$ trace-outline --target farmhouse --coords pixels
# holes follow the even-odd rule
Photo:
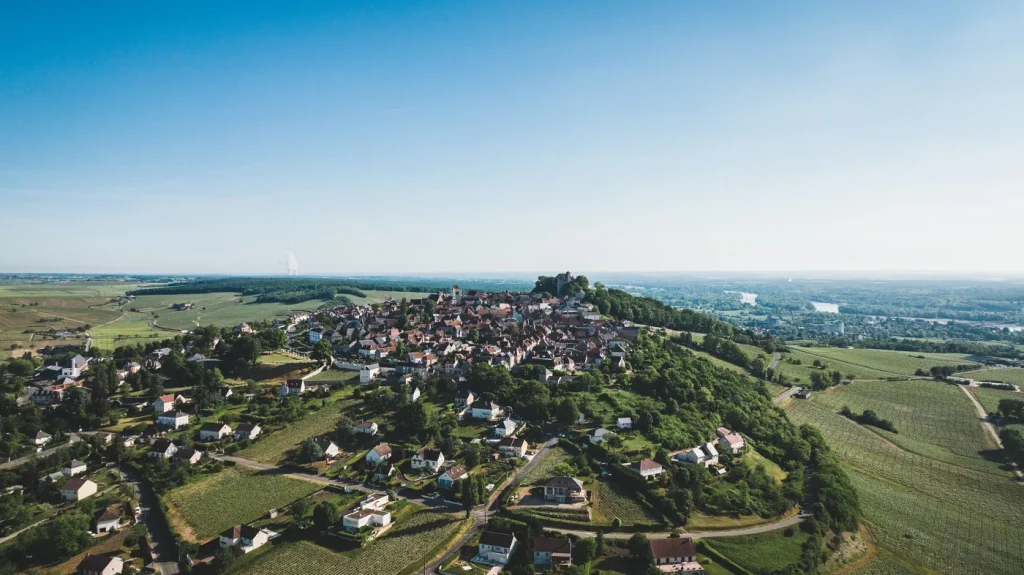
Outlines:
[[[744,449],[745,445],[744,438],[737,433],[732,432],[725,428],[721,427],[717,431],[718,439],[717,443],[720,448],[727,453],[732,454],[738,453]]]
[[[683,572],[698,575],[704,572],[701,564],[697,563],[695,547],[691,538],[669,538],[665,539],[650,539],[649,544],[649,553],[652,563],[662,571],[669,573]]]
[[[63,475],[70,477],[84,473],[87,471],[87,464],[76,459],[72,459],[62,470]]]
[[[457,465],[450,468],[438,477],[438,486],[447,489],[452,488],[456,482],[468,476],[468,472],[464,465]]]
[[[120,522],[121,518],[119,510],[114,506],[110,506],[98,512],[94,519],[94,533],[98,534],[116,531],[120,528]]]
[[[436,472],[444,463],[445,459],[443,453],[439,450],[422,448],[411,458],[411,467],[414,469],[426,469],[432,472]]]
[[[177,452],[177,447],[169,440],[161,438],[156,440],[152,445],[148,455],[151,457],[158,457],[167,459],[173,456]]]
[[[354,425],[354,432],[371,436],[375,435],[378,431],[378,425],[374,422],[368,422],[364,421]]]
[[[505,565],[518,546],[518,542],[514,535],[504,533],[489,531],[483,531],[480,536],[477,561],[497,565]]]
[[[583,483],[579,480],[575,478],[566,476],[555,476],[548,479],[544,485],[544,499],[548,501],[553,501],[559,503],[576,503],[586,501],[586,493],[583,488]]]
[[[257,424],[252,424],[245,423],[237,425],[234,434],[235,439],[255,439],[260,434],[261,430],[260,426]]]
[[[205,423],[200,429],[199,441],[217,441],[231,434],[231,429],[227,424],[220,422],[212,422],[210,423]]]
[[[284,397],[295,394],[301,394],[305,392],[306,388],[304,380],[300,379],[288,379],[287,381],[281,384],[279,393],[280,397]]]
[[[175,411],[165,411],[167,412],[160,413],[157,418],[157,424],[175,429],[189,425],[190,416],[186,413]]]
[[[61,489],[61,496],[64,501],[76,501],[84,499],[96,493],[97,491],[97,484],[90,480],[79,478],[70,478]]]
[[[572,564],[571,558],[572,542],[567,538],[534,537],[533,542],[534,555],[533,560],[535,565],[547,567],[568,566]]]
[[[220,533],[219,542],[221,548],[236,546],[240,547],[243,553],[247,553],[261,547],[269,541],[270,532],[266,530],[246,525],[236,525]]]
[[[658,476],[663,472],[663,467],[661,464],[649,459],[645,459],[634,463],[630,467],[632,471],[638,474],[641,478],[649,480]]]
[[[391,516],[388,511],[368,508],[364,508],[352,512],[343,516],[343,528],[348,531],[353,532],[369,526],[385,526],[391,523]]]
[[[524,457],[529,447],[527,442],[523,439],[512,436],[501,440],[498,445],[500,453],[506,457]]]
[[[85,557],[77,567],[77,575],[117,575],[123,572],[124,561],[122,558],[103,555],[90,555]]]
[[[366,456],[367,463],[374,464],[378,464],[389,459],[392,454],[392,448],[386,443],[381,443],[369,451]]]

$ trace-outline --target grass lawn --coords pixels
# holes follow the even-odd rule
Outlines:
[[[768,475],[773,477],[781,482],[786,478],[787,474],[779,465],[765,458],[752,448],[748,447],[742,456],[742,459],[754,466],[759,465],[763,465]]]
[[[739,565],[755,572],[765,572],[785,568],[799,559],[802,545],[809,538],[808,534],[795,528],[791,536],[786,536],[784,531],[775,531],[761,534],[733,537],[727,537],[705,540],[704,543]]]
[[[261,355],[258,360],[259,363],[270,363],[274,364],[285,363],[309,363],[309,360],[296,358],[291,356],[278,353],[270,353]]]
[[[240,457],[270,464],[277,464],[286,458],[289,452],[298,448],[302,441],[308,438],[324,434],[334,430],[337,423],[341,416],[342,408],[350,402],[346,401],[333,403],[297,421],[288,424],[283,428],[261,436],[247,448],[236,454]]]
[[[218,473],[187,484],[168,493],[164,498],[168,506],[168,519],[183,537],[192,541],[205,541],[232,525],[249,523],[272,509],[279,508],[319,490],[323,487],[313,483],[276,474],[256,471],[239,467],[232,467]]]
[[[456,533],[462,522],[457,516],[434,512],[409,504],[409,513],[404,510],[394,517],[395,526],[383,537],[358,550],[339,553],[308,541],[301,541],[284,544],[237,571],[246,575],[279,575],[283,573],[300,573],[306,575],[358,575],[401,574],[417,569],[425,561],[433,558]]]
[[[1024,492],[997,463],[984,458],[990,448],[969,399],[955,386],[935,382],[917,381],[909,382],[856,382],[830,393],[817,393],[809,400],[787,404],[787,415],[796,423],[817,426],[847,471],[860,499],[865,518],[873,530],[879,547],[903,564],[919,564],[931,570],[942,572],[1013,574],[1024,572],[1024,519],[1018,511],[1024,506]],[[837,414],[838,409],[846,403],[853,409],[873,408],[881,417],[892,420],[900,434],[893,434],[862,426]],[[903,572],[886,570],[893,562],[872,560],[874,573]]]

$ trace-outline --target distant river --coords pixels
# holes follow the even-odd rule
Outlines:
[[[811,302],[814,307],[816,312],[832,313],[839,314],[839,304],[835,303],[815,302],[813,301]]]
[[[757,305],[757,301],[758,294],[752,293],[743,292],[735,291],[726,291],[723,293],[736,294],[741,294],[741,303],[746,304],[753,306]]]

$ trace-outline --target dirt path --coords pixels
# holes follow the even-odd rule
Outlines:
[[[1004,449],[1003,445],[995,428],[988,420],[988,415],[983,406],[977,400],[964,384],[959,386],[974,405],[983,427],[999,449]],[[1024,476],[1016,463],[1011,462],[1014,474],[1017,476],[1019,482],[1024,482]]]
[[[682,532],[682,536],[693,539],[730,537],[763,533],[774,531],[797,525],[811,515],[807,514],[800,514],[772,523],[745,528],[727,530],[700,532]],[[580,537],[596,537],[596,532],[572,530],[546,527],[547,530],[576,535]],[[633,535],[627,532],[611,532],[603,534],[606,538],[615,539],[627,539]],[[653,532],[644,534],[650,539],[664,539],[672,536],[672,532]]]

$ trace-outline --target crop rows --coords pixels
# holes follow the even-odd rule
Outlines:
[[[845,374],[848,366],[853,371],[859,368],[881,372],[887,376],[904,375],[909,376],[914,374],[917,369],[928,371],[935,366],[957,366],[977,363],[966,359],[962,354],[933,354],[884,350],[832,348],[796,348],[805,364],[809,355],[812,363],[815,358],[833,364]],[[915,356],[924,356],[923,360]]]
[[[551,474],[551,470],[558,464],[564,462],[568,462],[571,458],[570,454],[563,449],[556,447],[547,451],[543,459],[532,468],[521,476],[521,481],[522,485],[531,485],[539,481],[547,479]]]
[[[420,511],[401,523],[397,523],[384,537],[369,544],[367,548],[351,554],[337,553],[308,541],[287,544],[249,565],[243,572],[247,575],[279,575],[283,573],[300,573],[304,575],[363,575],[396,574],[413,565],[418,565],[432,549],[451,537],[457,529],[459,521],[448,515],[427,511]]]
[[[285,427],[261,437],[247,448],[238,453],[239,457],[255,460],[263,463],[276,464],[282,460],[288,451],[297,449],[305,439],[327,433],[334,430],[341,416],[340,409],[340,404],[333,404],[294,422],[290,423]]]
[[[610,521],[617,517],[625,524],[646,523],[656,523],[661,521],[661,517],[642,506],[640,502],[635,499],[629,489],[623,487],[613,481],[598,483],[594,490],[596,511]]]

